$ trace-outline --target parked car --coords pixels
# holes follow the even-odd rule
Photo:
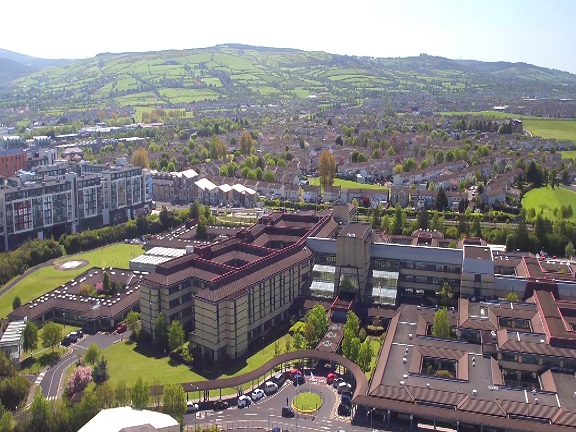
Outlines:
[[[294,385],[299,385],[304,384],[305,380],[304,375],[300,373],[298,373],[293,376],[293,381]]]
[[[260,399],[265,396],[265,394],[263,390],[259,388],[256,388],[251,394],[251,399],[254,401],[256,401]]]
[[[266,394],[270,394],[274,393],[278,391],[278,385],[275,383],[271,381],[267,381],[265,384],[265,389],[264,389]]]
[[[334,372],[333,374],[332,372],[327,375],[327,379],[326,380],[328,385],[332,384],[332,382],[338,377]]]
[[[219,400],[214,403],[214,409],[217,410],[221,410],[229,408],[230,404],[226,401]]]
[[[342,400],[347,397],[351,400],[353,396],[352,392],[348,391],[342,391],[341,396],[341,400]]]
[[[280,428],[278,427],[273,427],[272,432],[280,432]]]
[[[298,374],[303,375],[302,371],[299,370],[295,368],[292,368],[290,371],[290,379],[293,379],[296,374]]]
[[[352,405],[352,397],[347,394],[343,395],[342,394],[341,400],[341,404],[344,404],[349,406],[350,408]]]
[[[242,408],[251,405],[252,401],[250,397],[246,395],[241,395],[238,399],[238,408]]]
[[[191,401],[187,401],[187,413],[196,413],[199,409],[199,405]]]
[[[290,407],[287,406],[282,408],[282,417],[291,418],[293,418],[295,415],[294,410]]]
[[[346,417],[351,415],[351,407],[343,403],[341,403],[338,407],[337,413],[341,416],[345,416]]]
[[[84,335],[83,330],[82,331],[81,329],[76,332],[77,338],[78,340],[82,339]]]
[[[351,385],[345,382],[342,382],[338,385],[337,390],[339,394],[340,394],[345,391],[351,391]]]
[[[126,322],[122,322],[122,323],[118,325],[117,329],[116,329],[118,333],[122,333],[126,331],[127,330],[127,326]]]
[[[275,383],[278,387],[279,388],[283,385],[286,379],[286,373],[284,372],[277,372],[272,376],[271,381]]]
[[[337,389],[339,384],[345,381],[344,380],[344,379],[340,377],[333,379],[332,384],[333,388]]]

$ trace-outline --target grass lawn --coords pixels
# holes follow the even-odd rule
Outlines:
[[[369,189],[370,190],[387,190],[388,188],[380,185],[364,184],[359,183],[349,180],[335,178],[334,181],[333,186],[339,186],[342,188]],[[320,186],[320,181],[318,177],[313,178],[308,179],[310,185],[316,186]]]
[[[107,360],[110,376],[110,383],[115,386],[120,380],[124,380],[129,388],[145,370],[144,378],[151,384],[156,381],[163,384],[202,381],[206,380],[206,378],[191,370],[185,365],[174,363],[167,357],[160,356],[157,352],[150,348],[127,341],[115,344],[105,349],[104,353]],[[274,357],[274,342],[247,359],[245,364],[241,364],[223,374],[218,378],[227,378],[243,374],[260,366]],[[293,337],[286,335],[278,339],[281,351],[284,352],[285,340]],[[222,389],[222,395],[235,394],[235,389]],[[210,391],[211,396],[219,397],[219,390]]]
[[[564,151],[560,152],[562,156],[562,159],[572,159],[572,160],[576,159],[576,151]]]
[[[303,392],[294,397],[293,401],[293,405],[296,410],[306,412],[312,412],[317,410],[322,404],[322,400],[319,394],[308,392]]]
[[[370,367],[369,371],[366,374],[369,381],[375,369],[381,345],[381,338],[379,337],[372,337],[371,342],[372,349],[374,354],[371,360]],[[385,335],[381,336],[385,338]]]
[[[563,205],[573,204],[576,203],[576,192],[561,187],[553,189],[541,187],[543,188],[534,189],[525,194],[522,200],[522,206],[527,210],[534,208],[537,215],[542,211],[545,217],[551,220],[557,220],[553,213],[555,208],[559,208]],[[576,215],[573,215],[569,220],[576,223]]]
[[[139,255],[143,252],[142,246],[138,245],[120,244],[110,246],[87,252],[61,258],[58,262],[62,262],[80,259],[84,259],[89,261],[89,265],[80,269],[65,271],[56,270],[52,266],[41,269],[22,280],[6,293],[0,297],[0,317],[7,317],[8,313],[12,311],[12,302],[15,296],[19,296],[23,304],[48,292],[62,284],[72,279],[92,267],[111,267],[128,268],[129,260]]]
[[[38,348],[31,353],[26,353],[21,362],[21,370],[25,373],[37,373],[44,368],[58,360],[61,355],[66,352],[67,348],[59,346],[55,348],[54,353],[51,348],[46,348],[43,346],[42,339],[43,327],[38,332]],[[62,330],[62,335],[63,337],[70,332],[79,330],[80,327],[56,323]]]

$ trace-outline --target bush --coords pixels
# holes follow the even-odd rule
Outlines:
[[[435,376],[441,378],[454,379],[454,377],[452,373],[447,370],[438,370],[437,372],[436,370]]]
[[[385,331],[385,327],[381,326],[369,325],[366,327],[366,331],[368,335],[378,336],[383,334]]]
[[[365,341],[367,334],[367,332],[365,328],[361,328],[359,331],[358,337],[359,337],[361,343]]]
[[[299,321],[290,327],[289,332],[290,335],[294,335],[297,331],[298,332],[302,334],[304,329],[305,323],[301,321]]]

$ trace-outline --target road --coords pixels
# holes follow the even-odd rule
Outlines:
[[[74,365],[80,355],[81,357],[91,343],[96,343],[100,349],[106,348],[122,338],[122,335],[107,335],[98,333],[94,335],[88,335],[78,342],[72,345],[70,350],[61,357],[57,363],[43,372],[37,377],[36,382],[40,386],[42,394],[49,400],[54,400],[62,396],[65,385],[64,381],[68,368]],[[124,338],[128,337],[128,332],[124,332]]]
[[[195,414],[187,414],[184,418],[184,424],[191,428],[196,426],[207,427],[211,425],[221,425],[228,429],[265,429],[270,430],[275,427],[292,432],[328,432],[343,429],[347,432],[372,432],[372,429],[350,424],[350,417],[341,417],[337,415],[337,407],[341,398],[332,387],[326,384],[324,377],[317,377],[313,380],[307,376],[307,382],[297,388],[288,380],[277,393],[265,397],[248,407],[240,409],[234,406],[222,411],[203,410]],[[320,394],[323,400],[323,404],[319,410],[312,414],[296,414],[296,418],[285,418],[281,416],[281,410],[288,400],[290,405],[298,392],[310,392]],[[250,391],[246,390],[246,394],[250,395]]]

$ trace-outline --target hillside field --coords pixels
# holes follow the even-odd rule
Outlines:
[[[524,198],[522,200],[522,206],[527,210],[534,208],[537,215],[542,211],[544,216],[550,220],[554,220],[558,219],[554,216],[553,212],[555,208],[559,208],[563,205],[567,206],[567,205],[571,204],[576,212],[576,192],[560,187],[554,189],[541,187],[543,188],[534,189],[525,194]],[[573,215],[569,220],[576,223],[576,215]]]

